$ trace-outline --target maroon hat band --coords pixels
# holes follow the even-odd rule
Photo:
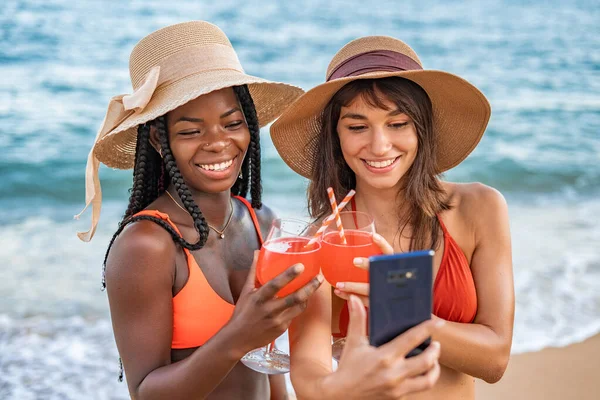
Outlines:
[[[415,61],[404,54],[388,50],[378,50],[358,54],[349,58],[340,64],[335,68],[327,79],[327,81],[347,77],[361,75],[372,72],[389,72],[415,70],[422,70],[422,67]]]

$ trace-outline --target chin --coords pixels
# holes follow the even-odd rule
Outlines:
[[[399,182],[405,175],[394,174],[394,176],[375,176],[371,173],[368,172],[363,174],[356,174],[357,184],[363,185],[374,189],[381,190],[386,190],[391,189],[397,187]]]
[[[373,189],[382,190],[388,190],[397,187],[399,180],[391,179],[375,179],[377,180],[372,179],[366,181],[367,185],[373,188]]]
[[[225,180],[206,182],[202,182],[194,183],[191,185],[194,190],[199,192],[208,193],[214,194],[224,192],[231,189],[235,183],[235,180],[232,181],[229,179]],[[236,178],[237,181],[237,175]]]

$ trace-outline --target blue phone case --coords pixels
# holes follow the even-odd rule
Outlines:
[[[371,346],[380,346],[392,340],[399,335],[414,326],[431,318],[432,308],[432,288],[433,250],[422,251],[370,257],[369,277],[370,281],[369,334]],[[430,338],[409,353],[407,357],[415,356],[424,350],[430,343]]]

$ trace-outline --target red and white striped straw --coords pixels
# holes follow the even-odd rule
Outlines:
[[[315,234],[312,239],[308,242],[306,246],[309,246],[313,244],[318,241],[320,237],[335,218],[335,214],[332,214],[323,220],[322,225]],[[339,203],[337,208],[339,211],[343,210],[350,201],[355,194],[355,190],[350,190],[341,203]]]
[[[342,244],[347,244],[347,243],[340,215],[340,211],[337,204],[333,190],[330,186],[327,190],[334,217],[335,219],[339,234]]]

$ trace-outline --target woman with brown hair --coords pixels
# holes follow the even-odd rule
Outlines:
[[[348,209],[366,212],[373,217],[377,233],[373,238],[385,254],[434,248],[433,319],[448,321],[432,338],[442,345],[440,379],[433,389],[410,398],[445,399],[474,399],[474,378],[496,383],[502,376],[509,360],[514,314],[514,293],[507,205],[500,192],[479,183],[460,184],[442,181],[439,175],[464,160],[481,139],[490,116],[490,105],[478,89],[459,77],[442,71],[424,70],[417,55],[408,45],[393,37],[363,37],[350,42],[335,55],[327,70],[327,81],[301,96],[271,127],[271,136],[281,156],[292,169],[311,180],[308,192],[309,209],[315,220],[324,217],[331,208],[326,188],[331,186],[339,199],[353,188],[356,194]],[[348,323],[347,301],[353,293],[368,307],[369,284],[365,282],[340,282],[333,292],[324,284],[309,302],[307,311],[294,321],[290,330],[293,385],[302,398],[319,398],[317,382],[335,380],[337,371],[331,374],[331,336],[345,336]],[[360,361],[346,345],[339,370],[347,358]],[[368,259],[354,259],[356,267],[368,268]],[[405,361],[390,353],[389,363]]]

